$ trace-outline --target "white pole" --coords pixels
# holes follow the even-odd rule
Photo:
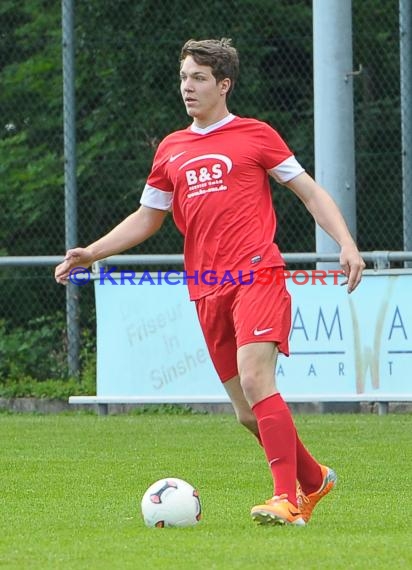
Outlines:
[[[400,75],[401,109],[402,149],[402,178],[403,200],[403,227],[404,251],[412,251],[412,110],[411,110],[412,98],[412,0],[400,0],[399,9],[400,43]],[[405,267],[412,267],[411,262],[406,262]]]
[[[315,157],[315,178],[332,196],[340,208],[352,234],[356,238],[356,200],[355,177],[353,104],[352,21],[352,0],[313,0],[314,76]],[[321,253],[331,253],[338,252],[340,248],[321,228],[316,227],[316,252]],[[332,266],[324,263],[318,267]]]

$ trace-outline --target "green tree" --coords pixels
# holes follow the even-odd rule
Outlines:
[[[2,253],[11,255],[50,254],[55,253],[54,242],[62,230],[63,211],[62,191],[63,185],[62,164],[61,42],[60,15],[55,2],[53,7],[47,2],[37,0],[2,2],[0,10],[0,30],[2,41],[0,56],[1,83],[0,102],[2,119],[0,143],[0,236]]]

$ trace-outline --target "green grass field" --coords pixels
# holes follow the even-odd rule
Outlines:
[[[0,417],[0,567],[6,569],[108,569],[166,569],[191,570],[276,568],[295,569],[383,569],[412,568],[412,521],[410,505],[412,494],[412,415],[324,415],[296,416],[296,422],[302,438],[317,457],[337,470],[339,478],[337,489],[320,503],[307,527],[256,527],[249,517],[249,507],[271,496],[271,479],[260,448],[231,415],[175,414],[136,414],[102,417],[84,414],[52,415],[11,415],[3,413]],[[140,513],[140,498],[149,484],[163,476],[176,476],[187,480],[198,487],[202,501],[203,520],[197,527],[186,529],[148,529],[143,524]]]

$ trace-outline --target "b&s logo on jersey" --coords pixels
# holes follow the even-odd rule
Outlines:
[[[213,192],[226,191],[228,187],[224,182],[225,176],[231,171],[233,164],[230,158],[224,155],[218,154],[206,154],[191,159],[187,161],[179,167],[179,170],[184,170],[188,187],[188,192],[187,197],[190,198]]]

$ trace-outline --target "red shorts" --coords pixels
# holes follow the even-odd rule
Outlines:
[[[237,284],[225,283],[215,292],[196,301],[196,308],[199,320],[210,356],[217,372],[223,383],[238,374],[237,363],[237,349],[246,344],[260,342],[275,342],[280,352],[289,355],[289,335],[291,324],[291,298],[286,288],[282,270],[279,274],[279,268],[272,268],[264,272],[272,271],[276,278],[264,283],[255,278],[251,284]]]

